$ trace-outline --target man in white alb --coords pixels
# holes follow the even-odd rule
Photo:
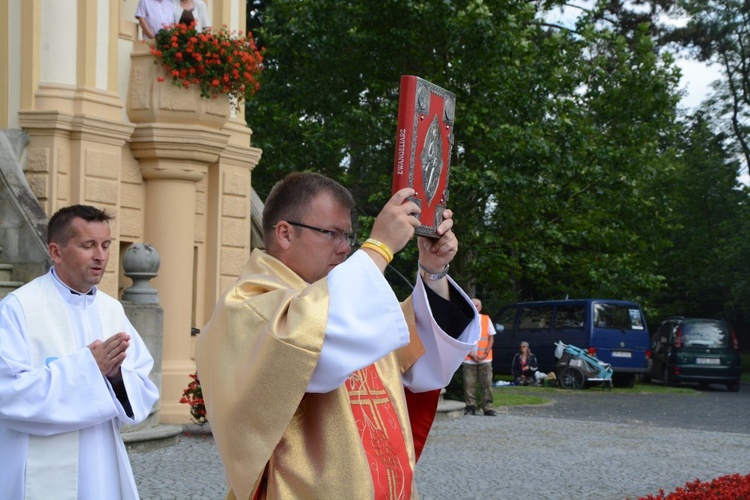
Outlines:
[[[75,205],[61,209],[51,217],[48,227],[48,249],[54,265],[50,271],[11,293],[0,302],[0,458],[0,492],[7,499],[139,499],[131,467],[119,430],[123,424],[137,424],[147,417],[158,397],[158,390],[148,377],[154,362],[141,338],[127,318],[120,302],[96,289],[106,269],[111,244],[109,214],[91,206]]]

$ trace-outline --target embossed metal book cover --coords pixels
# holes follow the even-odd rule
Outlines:
[[[453,132],[455,109],[455,94],[417,76],[403,75],[400,81],[399,105],[392,193],[409,186],[416,190],[416,195],[410,199],[421,207],[420,221],[422,225],[416,230],[416,235],[437,238],[436,229],[442,221],[442,214],[446,207],[448,196],[448,180],[454,137]]]

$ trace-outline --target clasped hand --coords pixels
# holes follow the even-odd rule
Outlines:
[[[129,346],[131,337],[124,332],[120,332],[113,335],[104,341],[96,340],[87,346],[91,351],[102,374],[108,378],[120,377],[121,373],[121,366],[126,357],[126,351]]]

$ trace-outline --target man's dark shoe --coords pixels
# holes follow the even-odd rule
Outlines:
[[[474,406],[467,406],[464,413],[465,415],[469,414],[474,415],[476,414],[476,407]]]
[[[492,409],[488,409],[483,412],[485,416],[497,416],[497,415],[496,411]]]

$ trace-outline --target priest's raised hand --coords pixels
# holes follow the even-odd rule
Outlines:
[[[378,267],[383,271],[392,258],[394,254],[398,252],[413,238],[416,228],[420,226],[420,220],[414,216],[419,214],[421,210],[417,204],[407,199],[416,193],[412,188],[405,188],[396,192],[385,205],[375,220],[370,236],[361,249],[368,253]]]
[[[443,220],[437,229],[437,233],[441,236],[437,239],[418,237],[419,263],[420,272],[427,286],[444,298],[449,299],[449,286],[446,278],[450,263],[456,255],[458,247],[458,241],[452,229],[454,223],[452,211],[447,209],[443,213]]]

